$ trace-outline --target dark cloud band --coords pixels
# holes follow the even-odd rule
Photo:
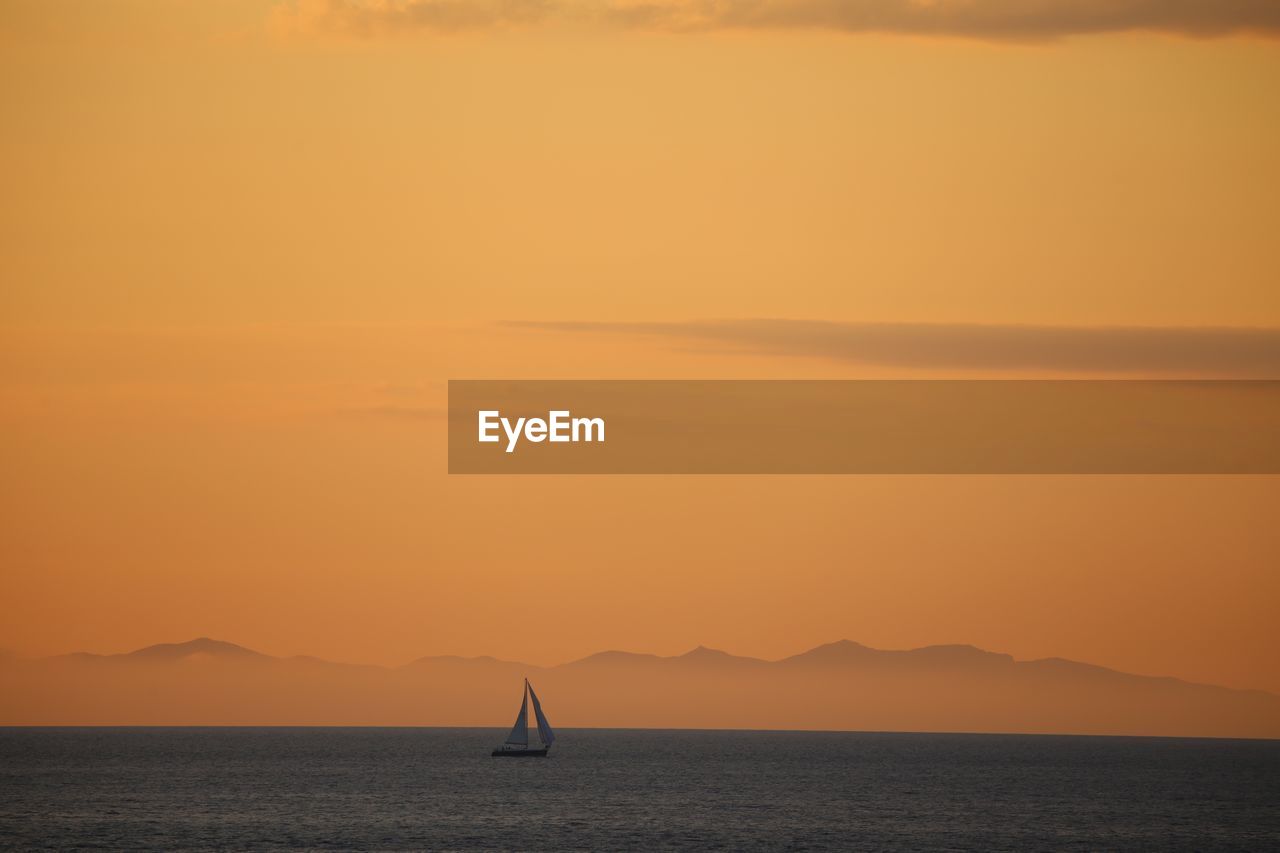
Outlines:
[[[1280,35],[1280,3],[1275,0],[616,0],[607,3],[594,0],[294,0],[281,7],[283,16],[304,27],[367,34],[412,30],[445,31],[531,24],[556,20],[596,23],[623,28],[668,31],[708,31],[734,29],[816,29],[1018,40],[1042,40],[1077,34],[1129,31],[1153,31],[1205,37],[1244,32]]]
[[[554,331],[644,334],[679,339],[716,342],[759,353],[830,358],[861,364],[917,368],[1072,371],[1108,373],[1145,373],[1280,378],[1280,329],[1215,327],[1083,327],[959,324],[857,323],[770,319],[662,323],[538,322],[515,325]]]
[[[1206,36],[1242,31],[1277,32],[1280,28],[1280,4],[1269,0],[692,0],[642,0],[613,8],[611,14],[628,24],[666,29],[820,28],[856,32],[881,32],[1007,39],[1044,39],[1076,34],[1137,30],[1147,30]]]

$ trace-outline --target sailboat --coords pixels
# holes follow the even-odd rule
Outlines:
[[[529,682],[525,678],[521,706],[515,723],[505,742],[490,753],[495,757],[545,757],[555,738],[555,734],[548,722],[537,696]],[[528,705],[530,697],[532,698],[539,741],[543,744],[541,748],[529,748]]]

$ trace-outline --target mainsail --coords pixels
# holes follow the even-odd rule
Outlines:
[[[544,747],[550,747],[555,739],[555,734],[548,722],[537,696],[532,687],[526,680],[528,687],[528,694],[532,697],[534,708],[539,738]],[[523,707],[522,709],[522,721],[524,712]]]
[[[522,691],[522,704],[515,723],[505,742],[507,744],[528,747],[528,695]],[[540,731],[543,724],[543,718],[540,711],[538,712],[539,727]],[[535,708],[538,703],[535,696]]]

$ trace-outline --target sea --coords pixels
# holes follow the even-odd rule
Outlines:
[[[1280,741],[1001,735],[633,730],[564,730],[546,759],[491,759],[489,752],[505,734],[495,729],[379,728],[0,728],[0,849],[309,850],[913,850],[1280,850]]]

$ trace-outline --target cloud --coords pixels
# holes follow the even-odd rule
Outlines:
[[[365,406],[350,406],[339,408],[336,412],[341,415],[367,416],[400,420],[418,421],[425,420],[443,420],[447,418],[447,409],[439,407],[403,405],[369,405]]]
[[[272,23],[275,30],[284,33],[326,33],[365,36],[417,31],[451,32],[534,24],[549,18],[553,9],[552,0],[291,0],[274,8]]]
[[[714,341],[755,353],[826,358],[868,365],[919,368],[1173,374],[1280,378],[1280,329],[1216,327],[1089,327],[967,324],[863,323],[767,319],[670,323],[518,322],[509,325],[551,331],[649,335],[676,339]]]
[[[968,37],[1003,40],[1043,40],[1078,34],[1129,31],[1153,31],[1204,37],[1246,32],[1280,35],[1280,3],[1275,0],[294,0],[277,9],[277,23],[286,30],[323,30],[366,35],[417,30],[450,31],[532,24],[552,20],[600,24],[617,28],[684,32],[761,29],[806,29]]]
[[[993,39],[1046,39],[1075,34],[1139,30],[1149,30],[1201,36],[1218,35],[1239,31],[1280,32],[1280,4],[1270,0],[628,0],[610,5],[610,16],[627,25],[663,29],[712,30],[716,29],[815,28],[845,31],[960,36]]]

